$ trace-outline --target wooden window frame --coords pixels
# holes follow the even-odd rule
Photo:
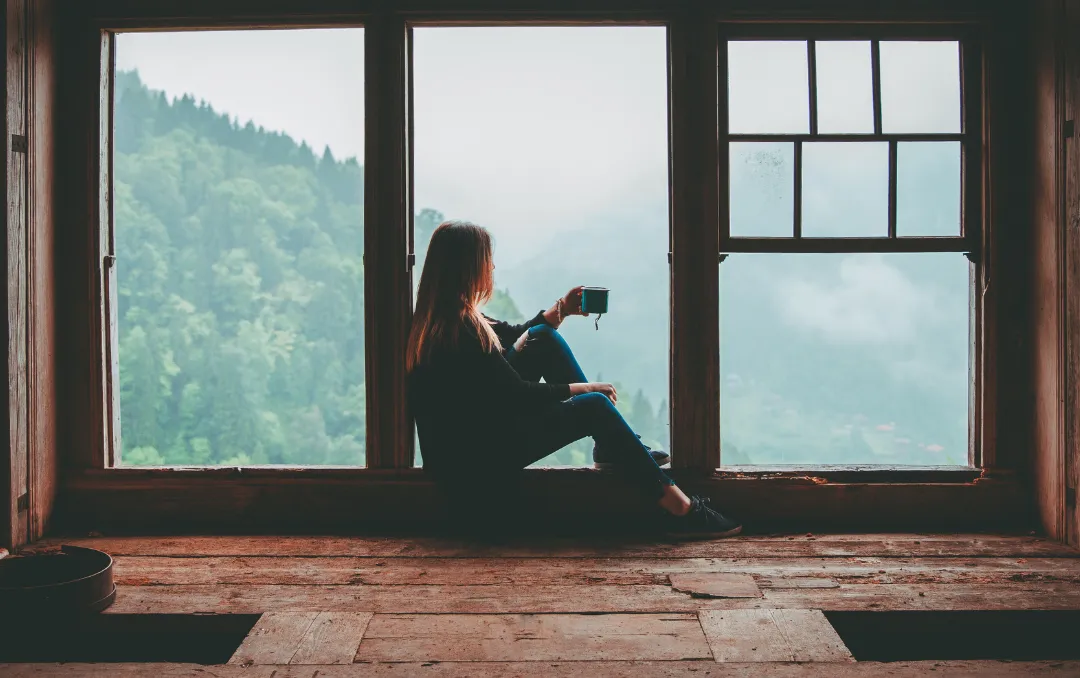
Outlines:
[[[984,127],[983,54],[978,23],[905,24],[857,23],[760,23],[734,22],[720,24],[718,42],[718,124],[720,180],[718,260],[722,263],[731,254],[756,253],[963,253],[971,262],[969,278],[969,328],[968,464],[976,469],[993,456],[981,425],[989,411],[984,397],[984,376],[990,359],[984,343],[985,294],[989,273],[983,254],[990,240],[989,223],[983,212],[985,170],[983,160]],[[805,142],[888,142],[888,227],[886,236],[850,237],[804,237],[802,232],[801,197],[803,178],[802,151]],[[808,133],[733,133],[728,130],[727,46],[731,41],[806,41],[809,126]],[[882,128],[880,43],[884,41],[954,41],[958,43],[961,126],[958,133],[885,133]],[[729,146],[738,142],[788,142],[794,144],[794,187],[792,236],[773,237],[733,236],[730,231]],[[920,141],[959,142],[961,146],[961,183],[960,234],[953,236],[897,236],[897,159],[899,143]],[[816,61],[816,43],[826,41],[870,41],[874,132],[845,134],[819,133]]]
[[[378,13],[323,19],[268,19],[257,22],[119,22],[99,27],[101,38],[99,199],[101,370],[104,399],[102,452],[91,467],[117,471],[120,414],[117,390],[119,367],[115,354],[118,327],[110,309],[115,306],[115,258],[111,198],[112,164],[112,86],[116,32],[155,29],[190,30],[364,26],[365,30],[365,260],[365,350],[367,400],[366,469],[412,470],[415,456],[412,422],[406,407],[404,354],[412,303],[413,247],[412,28],[432,26],[576,25],[665,26],[668,32],[671,284],[670,415],[674,468],[708,474],[720,468],[718,357],[703,361],[703,353],[718,356],[720,336],[702,328],[718,326],[719,275],[713,257],[700,254],[717,250],[720,260],[735,252],[965,252],[977,263],[981,228],[967,228],[969,208],[982,192],[977,173],[965,173],[961,237],[895,237],[895,151],[898,140],[961,140],[967,164],[969,131],[981,114],[979,90],[963,100],[961,134],[881,134],[879,59],[874,59],[875,134],[858,135],[820,135],[815,128],[816,106],[811,106],[811,133],[786,135],[722,133],[714,154],[703,140],[726,127],[726,42],[731,39],[806,39],[812,59],[814,41],[832,39],[864,40],[903,39],[957,39],[962,46],[962,68],[980,59],[970,25],[766,23],[704,21],[701,11],[621,16],[523,17],[512,20],[483,17],[452,18],[443,13]],[[726,186],[711,190],[713,174],[723,184],[730,141],[793,140],[798,151],[803,140],[890,141],[890,232],[888,238],[800,238],[797,206],[794,239],[733,237],[729,233]],[[969,462],[977,467],[979,444],[970,436]],[[717,246],[709,235],[713,203],[716,208]],[[811,104],[815,100],[814,70],[809,67]],[[977,410],[981,403],[974,388],[971,400]],[[709,100],[718,102],[715,112],[705,108]],[[715,322],[704,310],[717,307]],[[980,421],[979,413],[971,412],[971,422]],[[977,307],[974,327],[981,326]]]
[[[78,5],[64,26],[65,47],[59,89],[67,118],[63,147],[86,164],[64,179],[76,197],[65,213],[73,231],[57,236],[72,244],[60,262],[86,275],[86,290],[60,286],[59,319],[73,333],[59,341],[61,383],[73,387],[59,402],[68,434],[61,440],[62,483],[57,505],[62,525],[163,527],[229,526],[309,529],[313,518],[354,524],[373,514],[378,525],[394,522],[384,514],[386,501],[403,501],[421,513],[434,507],[431,486],[413,466],[413,430],[405,399],[404,348],[411,308],[411,25],[666,25],[668,29],[671,321],[670,390],[674,477],[689,490],[727,496],[728,506],[753,506],[760,524],[893,525],[943,527],[941,515],[952,515],[955,529],[1019,521],[1026,499],[1012,472],[1023,462],[1021,450],[1013,450],[1000,476],[995,461],[996,416],[995,368],[1014,358],[996,356],[998,289],[1018,274],[1004,269],[990,287],[987,261],[995,257],[988,213],[1005,213],[985,197],[992,176],[986,155],[964,176],[966,215],[978,214],[979,228],[964,228],[974,266],[971,434],[972,467],[767,467],[720,470],[719,265],[727,201],[726,147],[719,132],[726,129],[726,106],[718,106],[727,51],[719,49],[721,28],[767,34],[798,29],[801,36],[874,29],[877,35],[924,37],[961,31],[979,60],[965,61],[964,77],[982,83],[987,77],[979,42],[987,25],[1000,26],[1003,20],[976,1],[910,3],[899,9],[829,0],[809,9],[782,0],[672,3],[666,0],[514,0],[506,2],[407,0],[392,5],[340,0],[164,0],[158,4],[128,0],[101,0]],[[111,163],[108,128],[99,122],[107,74],[99,68],[105,36],[119,31],[326,27],[344,25],[365,27],[365,301],[367,410],[367,468],[115,468],[111,464],[109,326],[105,312],[102,224],[110,196],[101,178]],[[527,495],[551,515],[580,512],[593,503],[600,512],[616,510],[627,501],[606,476],[581,469],[539,469],[525,474],[531,489],[576,488],[571,506],[547,503],[547,494]],[[990,126],[982,108],[985,87],[964,89],[966,110],[978,110],[983,119],[964,122],[972,144],[987,149]],[[895,510],[892,517],[861,518],[885,505]],[[852,494],[851,483],[869,490]]]

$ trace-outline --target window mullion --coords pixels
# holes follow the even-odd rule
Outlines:
[[[717,120],[717,109],[726,110],[726,87],[720,87],[718,60],[723,64],[718,31],[705,15],[689,11],[676,17],[669,30],[672,252],[672,316],[671,351],[672,405],[671,412],[672,466],[707,471],[719,467],[719,273],[720,195],[725,195],[722,207],[726,222],[727,148],[718,143],[718,123],[726,131],[726,120]]]
[[[880,49],[880,42],[877,40],[872,40],[871,46],[872,84],[873,102],[874,134],[878,135],[882,134],[882,107],[881,84]]]
[[[407,468],[412,466],[412,431],[406,405],[405,378],[405,348],[409,329],[411,288],[408,266],[408,226],[407,105],[407,28],[401,16],[388,13],[374,16],[365,24],[365,273],[364,277],[366,344],[367,465],[371,468]]]
[[[889,174],[888,195],[888,237],[894,240],[897,236],[897,196],[898,174],[898,142],[892,139],[889,143],[889,153],[888,170]]]

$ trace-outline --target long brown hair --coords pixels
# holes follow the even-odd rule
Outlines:
[[[437,346],[456,346],[463,326],[473,328],[485,351],[501,350],[501,345],[491,326],[479,311],[479,307],[490,299],[494,291],[492,239],[488,230],[473,223],[462,221],[446,221],[439,225],[431,236],[421,276],[408,344],[406,363],[408,372],[425,362]]]

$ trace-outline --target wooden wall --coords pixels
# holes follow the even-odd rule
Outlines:
[[[54,270],[54,119],[56,83],[53,50],[53,0],[7,0],[4,16],[5,74],[5,134],[7,157],[4,167],[6,200],[3,266],[7,280],[6,313],[2,314],[7,358],[3,365],[8,385],[7,406],[0,417],[8,442],[0,469],[0,494],[4,505],[0,547],[16,547],[41,537],[49,525],[58,487],[55,406],[55,327],[53,310]]]
[[[1032,153],[1031,194],[1031,230],[1034,249],[1034,275],[1030,301],[1035,319],[1031,368],[1034,383],[1033,414],[1033,478],[1038,489],[1038,512],[1044,531],[1056,538],[1063,538],[1064,484],[1063,480],[1065,391],[1062,368],[1064,356],[1063,333],[1064,307],[1062,294],[1064,290],[1061,211],[1062,191],[1060,170],[1063,150],[1061,95],[1062,78],[1059,63],[1061,0],[1041,0],[1034,5],[1034,19],[1031,26],[1034,70],[1032,100],[1034,107],[1028,142]]]
[[[1063,21],[1057,22],[1063,73],[1064,110],[1061,116],[1069,134],[1067,141],[1064,134],[1058,136],[1065,148],[1064,159],[1064,179],[1060,182],[1064,187],[1064,208],[1060,215],[1064,226],[1065,274],[1065,329],[1066,360],[1064,381],[1066,385],[1064,455],[1063,465],[1064,477],[1064,539],[1070,544],[1080,547],[1080,509],[1077,504],[1077,492],[1080,487],[1080,414],[1077,410],[1080,399],[1080,136],[1075,128],[1080,114],[1080,0],[1065,0]]]
[[[1080,399],[1080,136],[1075,128],[1080,107],[1080,6],[1080,0],[1039,0],[1036,4],[1030,32],[1033,73],[1032,112],[1027,138],[1031,161],[1031,239],[1034,246],[1031,300],[1034,339],[1031,364],[1034,386],[1033,437],[1031,463],[1041,525],[1048,535],[1080,547],[1080,532],[1076,496],[1080,481],[1080,417],[1077,410]]]

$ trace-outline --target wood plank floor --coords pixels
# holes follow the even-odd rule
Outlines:
[[[798,676],[954,675],[959,676],[1080,675],[1080,662],[914,662],[881,664],[854,661],[822,611],[951,610],[1080,610],[1080,552],[1033,536],[963,535],[801,535],[654,544],[624,540],[516,539],[499,542],[436,538],[292,537],[101,537],[45,540],[34,547],[40,552],[74,543],[114,554],[118,597],[106,614],[263,614],[229,666],[157,665],[0,665],[0,675],[199,675],[264,677],[382,675],[463,676],[467,675]]]

